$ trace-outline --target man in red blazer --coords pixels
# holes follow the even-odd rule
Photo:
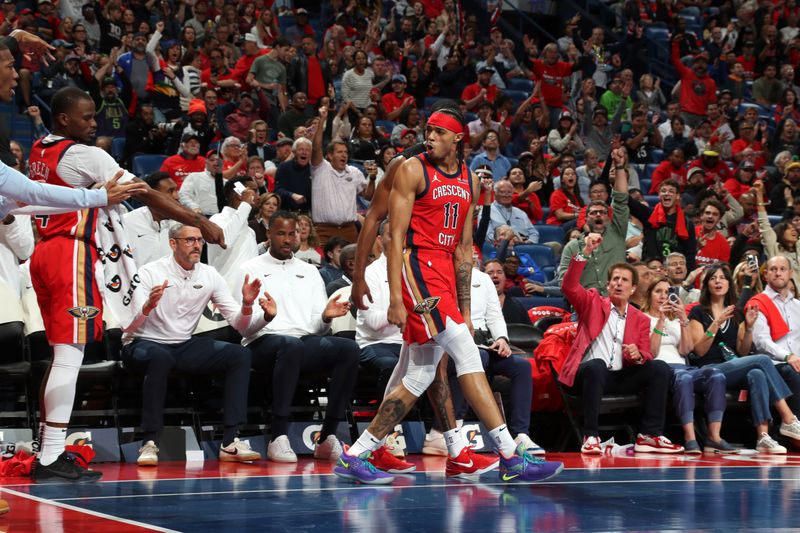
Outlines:
[[[628,302],[638,283],[637,271],[625,262],[612,265],[608,272],[607,297],[603,297],[596,289],[587,290],[580,285],[580,278],[587,261],[602,242],[602,234],[590,233],[585,239],[585,249],[572,259],[563,279],[562,292],[578,314],[577,336],[562,368],[560,381],[571,388],[582,397],[584,417],[584,437],[581,452],[589,454],[601,454],[598,426],[598,410],[603,394],[644,392],[644,403],[640,431],[635,444],[636,452],[681,453],[684,447],[672,443],[663,435],[667,398],[672,372],[666,362],[654,360],[650,347],[650,319]]]

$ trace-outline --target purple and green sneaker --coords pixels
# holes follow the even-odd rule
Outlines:
[[[517,448],[516,453],[509,459],[504,458],[501,453],[499,470],[501,482],[533,482],[546,480],[559,474],[563,469],[563,463],[559,462],[550,462],[534,456],[527,452],[524,444],[520,444]]]
[[[392,483],[395,477],[375,468],[368,460],[371,454],[367,451],[359,456],[352,456],[348,454],[350,448],[345,446],[333,470],[334,474],[342,478],[350,480],[358,483],[373,485],[384,485]]]

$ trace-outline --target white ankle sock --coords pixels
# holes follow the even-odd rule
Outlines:
[[[348,456],[358,456],[366,452],[371,452],[377,449],[381,444],[384,441],[375,437],[369,431],[365,430],[359,438],[349,449],[347,453]]]
[[[443,433],[444,438],[448,451],[449,456],[452,458],[456,458],[466,446],[465,441],[459,428],[454,428]]]
[[[66,428],[58,428],[45,425],[42,435],[42,439],[41,450],[39,454],[39,460],[40,464],[47,466],[53,463],[64,450],[66,438]]]
[[[493,440],[495,448],[502,455],[506,458],[512,457],[516,451],[516,445],[506,425],[502,425],[488,432]]]

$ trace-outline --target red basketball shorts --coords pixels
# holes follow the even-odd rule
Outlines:
[[[83,241],[65,237],[57,236],[38,243],[31,259],[30,270],[33,287],[36,293],[47,337],[50,344],[85,344],[102,338],[102,298],[94,276],[97,251],[95,247]]]
[[[424,344],[443,331],[448,317],[457,323],[465,322],[457,305],[455,273],[453,255],[447,252],[427,249],[406,249],[403,255],[403,298],[408,314],[404,337],[405,342]]]

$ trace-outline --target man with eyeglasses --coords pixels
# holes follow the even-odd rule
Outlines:
[[[475,155],[470,165],[470,170],[473,171],[482,165],[487,165],[491,168],[494,181],[496,182],[507,177],[511,164],[510,160],[499,151],[500,142],[498,130],[489,130],[484,137],[482,146],[484,150]]]
[[[612,217],[609,216],[607,204],[600,200],[595,200],[590,203],[587,209],[586,224],[590,232],[602,235],[602,241],[596,251],[586,258],[587,264],[580,276],[580,283],[585,289],[595,288],[604,296],[608,286],[606,274],[611,265],[626,262],[626,235],[630,213],[628,202],[627,151],[622,147],[612,151],[613,172],[615,172],[614,187],[612,194]],[[564,247],[558,271],[558,279],[562,282],[573,257],[579,253],[585,245],[583,236],[571,241]]]
[[[521,242],[539,243],[539,234],[524,211],[512,205],[513,192],[513,186],[509,180],[501,180],[494,184],[495,200],[491,205],[490,212],[490,220],[487,235],[495,235],[495,229],[501,226],[506,225],[510,226],[516,235],[520,238]]]
[[[268,124],[262,120],[256,120],[251,125],[250,138],[247,144],[247,153],[248,157],[258,156],[264,161],[269,161],[275,159],[277,155],[276,149],[268,142],[269,128]]]
[[[136,463],[140,466],[157,466],[159,434],[163,428],[163,411],[169,374],[174,369],[187,374],[224,376],[223,435],[219,456],[220,461],[251,462],[261,459],[260,454],[251,450],[248,442],[237,439],[239,428],[246,420],[247,399],[251,360],[251,352],[242,346],[192,334],[209,302],[213,302],[224,317],[243,336],[251,322],[254,302],[260,293],[261,280],[247,277],[241,286],[241,306],[237,304],[224,279],[213,267],[199,263],[204,240],[199,228],[180,224],[172,227],[169,234],[169,245],[173,253],[139,268],[140,287],[134,294],[131,307],[138,311],[131,323],[124,327],[122,356],[125,366],[144,371],[142,418],[143,444]]]

